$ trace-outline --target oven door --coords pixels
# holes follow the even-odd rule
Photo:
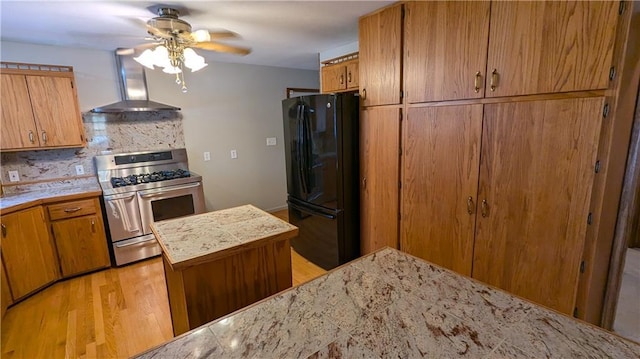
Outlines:
[[[110,195],[104,196],[105,206],[108,226],[112,242],[114,242],[143,235],[143,229],[139,210],[138,199],[135,192],[126,194]]]
[[[189,184],[183,185],[170,186],[137,192],[144,235],[152,233],[150,227],[151,223],[158,221],[196,214],[204,213],[204,198],[202,185],[201,181]]]

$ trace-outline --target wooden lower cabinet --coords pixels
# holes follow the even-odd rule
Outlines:
[[[478,172],[480,153],[480,143],[482,128],[483,105],[478,105],[410,108],[403,129],[403,145],[402,168],[401,247],[403,251],[468,276],[471,275],[477,199]]]
[[[17,300],[46,285],[53,282],[59,278],[58,263],[56,259],[52,241],[49,235],[42,206],[39,206],[2,216],[2,256],[14,301]]]
[[[0,256],[0,316],[4,316],[8,306],[13,303],[13,297],[12,297],[8,282],[8,279],[6,275],[6,271],[4,267],[4,263]]]
[[[602,115],[603,98],[585,98],[485,105],[481,156],[479,194],[480,207],[477,219],[472,277],[567,314],[571,314],[574,310],[580,265],[587,227],[591,189],[595,174],[594,168]]]
[[[398,248],[399,175],[400,128],[401,116],[401,108],[391,107],[373,107],[361,111],[360,124],[360,164],[361,186],[360,192],[361,238],[361,255],[367,254],[385,246]]]
[[[51,226],[56,245],[62,276],[67,277],[110,266],[110,261],[100,204],[98,198],[84,199],[62,202],[47,206]]]
[[[272,241],[255,248],[239,249],[233,253],[218,259],[206,261],[182,269],[173,269],[164,254],[163,260],[174,334],[176,336],[291,287],[292,283],[290,239]]]

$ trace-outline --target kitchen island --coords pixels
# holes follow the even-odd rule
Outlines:
[[[622,338],[601,329],[550,310],[393,249],[385,248],[334,270],[323,276],[274,296],[189,332],[161,346],[141,354],[139,358],[195,358],[208,357],[241,358],[376,358],[380,357],[479,358],[534,358],[555,357],[640,358],[640,344]]]
[[[151,228],[161,246],[174,333],[178,335],[288,288],[292,285],[290,238],[295,237],[298,231],[296,227],[251,205],[238,207],[153,223]]]

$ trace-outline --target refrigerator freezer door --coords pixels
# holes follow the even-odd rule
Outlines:
[[[302,204],[298,204],[295,200],[290,200],[288,204],[289,206],[289,222],[299,228],[298,236],[291,240],[291,245],[299,254],[321,267],[327,270],[337,267],[340,263],[339,256],[339,223],[342,215],[342,211],[336,211],[318,210]]]
[[[294,198],[333,210],[337,208],[337,187],[338,183],[337,158],[337,136],[336,95],[317,95],[284,100],[283,105],[288,194]]]

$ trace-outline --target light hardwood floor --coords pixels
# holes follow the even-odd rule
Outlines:
[[[163,268],[161,258],[156,258],[119,268],[113,268],[60,282],[10,308],[1,322],[1,358],[126,358],[165,342],[173,337]],[[297,285],[327,273],[292,250],[293,285]],[[273,213],[286,220],[286,212]]]

